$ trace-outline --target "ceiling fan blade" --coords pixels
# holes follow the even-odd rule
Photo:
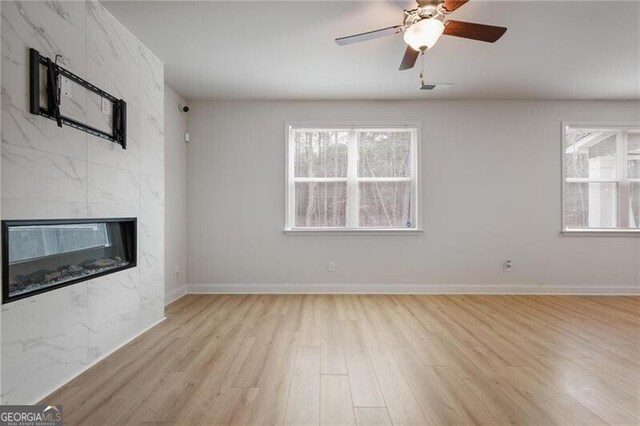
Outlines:
[[[353,35],[337,38],[336,37],[335,41],[338,45],[342,46],[374,39],[386,36],[398,34],[404,30],[404,28],[401,24],[396,26],[381,29]]]
[[[458,37],[493,43],[502,37],[508,28],[481,24],[451,20],[446,22],[446,26],[443,34]]]
[[[405,70],[413,68],[417,60],[420,53],[409,46],[407,46],[405,53],[400,66],[398,70]]]
[[[454,11],[468,2],[470,0],[445,0],[443,4],[444,7],[449,13]]]

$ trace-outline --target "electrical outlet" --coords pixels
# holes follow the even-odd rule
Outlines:
[[[175,275],[176,277],[179,276],[181,271],[180,272],[180,268],[179,265],[176,265],[175,270]]]
[[[328,271],[331,272],[335,272],[335,262],[329,262],[328,265]]]
[[[62,95],[68,98],[72,98],[72,84],[71,80],[65,77],[62,77],[60,83],[60,91]]]
[[[101,109],[102,113],[106,114],[110,114],[111,112],[111,101],[103,97],[102,99],[101,97]]]
[[[511,272],[512,270],[512,261],[510,260],[506,260],[503,266],[504,271],[507,272]]]

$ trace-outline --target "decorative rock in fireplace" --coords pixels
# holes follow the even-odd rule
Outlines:
[[[136,219],[132,218],[102,219],[41,220],[31,221],[2,221],[2,261],[3,303],[9,302],[136,266]]]

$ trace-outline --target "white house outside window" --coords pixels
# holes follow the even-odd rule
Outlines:
[[[616,125],[574,124],[564,123],[563,128],[564,133],[563,154],[563,230],[591,232],[598,231],[621,232],[640,232],[640,125]]]
[[[418,164],[417,146],[418,130],[417,125],[375,126],[330,126],[288,125],[287,162],[287,183],[286,230],[365,231],[369,230],[388,231],[415,231],[419,229],[418,216]]]

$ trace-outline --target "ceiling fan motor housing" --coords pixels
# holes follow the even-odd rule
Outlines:
[[[404,24],[406,28],[424,19],[434,18],[439,14],[438,7],[429,5],[430,6],[421,6],[415,9],[405,11],[405,15]]]

